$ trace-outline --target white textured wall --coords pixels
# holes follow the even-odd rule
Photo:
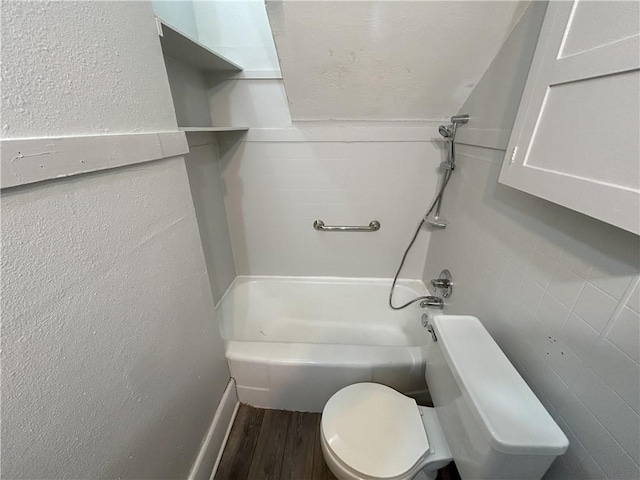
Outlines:
[[[349,1],[268,1],[267,8],[277,47],[293,120],[393,120],[398,119],[413,120],[446,118],[457,112],[496,54],[528,3],[524,1]]]
[[[444,211],[450,221],[448,229],[432,234],[423,280],[435,278],[442,268],[450,268],[456,286],[444,312],[473,314],[479,317],[570,439],[569,452],[554,463],[546,478],[569,479],[636,479],[640,477],[640,384],[639,348],[640,344],[640,237],[497,183],[505,150],[464,145],[458,148],[458,163],[445,198]],[[462,109],[471,115],[469,126],[476,128],[511,128],[526,76],[527,64],[532,56],[544,6],[536,3],[525,16]]]
[[[146,2],[72,1],[49,2],[33,1],[3,1],[1,26],[2,50],[2,137],[9,138],[175,130],[175,118],[171,104],[167,101],[169,93],[158,36],[150,4]]]
[[[11,190],[2,195],[2,409],[2,471],[5,478],[186,478],[229,377],[218,329],[213,317],[213,304],[183,160],[169,160]]]
[[[186,478],[229,378],[222,341],[219,337],[203,253],[183,158],[176,158],[2,191],[2,475],[7,478]],[[176,130],[176,124],[150,2],[9,2],[2,2],[3,133],[26,137],[123,132]]]
[[[225,191],[225,199],[238,275],[304,275],[362,277],[392,277],[406,245],[435,192],[439,163],[443,157],[439,143],[424,141],[382,141],[376,141],[245,142],[223,155],[221,164]],[[420,237],[402,274],[403,278],[420,278],[430,233],[425,230]],[[382,228],[376,233],[352,233],[318,232],[311,227],[315,219],[321,219],[328,225],[368,225],[373,219],[381,222]],[[355,139],[352,128],[342,130],[344,137]]]

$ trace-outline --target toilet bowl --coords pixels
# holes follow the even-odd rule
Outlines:
[[[432,473],[428,478],[435,478],[438,469],[449,463],[452,457],[433,408],[418,406],[414,400],[388,387],[373,383],[359,383],[343,388],[329,400],[324,409],[321,425],[321,443],[325,459],[331,471],[340,479],[410,479],[423,470]]]
[[[419,474],[427,478],[435,478],[437,470],[454,459],[462,479],[540,479],[555,458],[565,452],[569,445],[566,437],[476,317],[439,315],[434,317],[431,324],[435,335],[427,354],[426,378],[436,407],[421,407],[412,399],[386,386],[373,383],[359,383],[345,387],[331,397],[323,410],[320,432],[322,449],[327,464],[338,480],[409,480]]]

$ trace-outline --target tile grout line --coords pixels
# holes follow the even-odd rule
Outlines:
[[[640,281],[640,276],[636,274],[636,278],[630,282],[621,298],[618,303],[607,323],[603,329],[599,337],[598,342],[605,340],[607,335],[611,331],[616,320],[617,320],[624,309],[636,287]]]

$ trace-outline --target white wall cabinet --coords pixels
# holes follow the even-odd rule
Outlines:
[[[613,1],[597,2],[575,0],[571,2],[551,1],[547,11],[500,175],[499,182],[556,203],[640,235],[640,2]]]

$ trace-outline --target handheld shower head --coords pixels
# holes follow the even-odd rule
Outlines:
[[[439,132],[445,140],[449,140],[453,141],[459,124],[464,124],[468,123],[469,119],[469,115],[465,114],[461,115],[451,116],[451,125],[439,125]]]
[[[453,134],[452,128],[444,125],[440,125],[439,128],[439,133],[446,139],[451,138]]]
[[[439,125],[439,132],[444,139],[446,145],[448,145],[448,151],[449,149],[448,157],[446,161],[441,162],[441,167],[445,169],[450,171],[454,170],[455,166],[455,162],[453,154],[453,143],[455,136],[457,128],[457,123],[453,123],[450,125]]]

